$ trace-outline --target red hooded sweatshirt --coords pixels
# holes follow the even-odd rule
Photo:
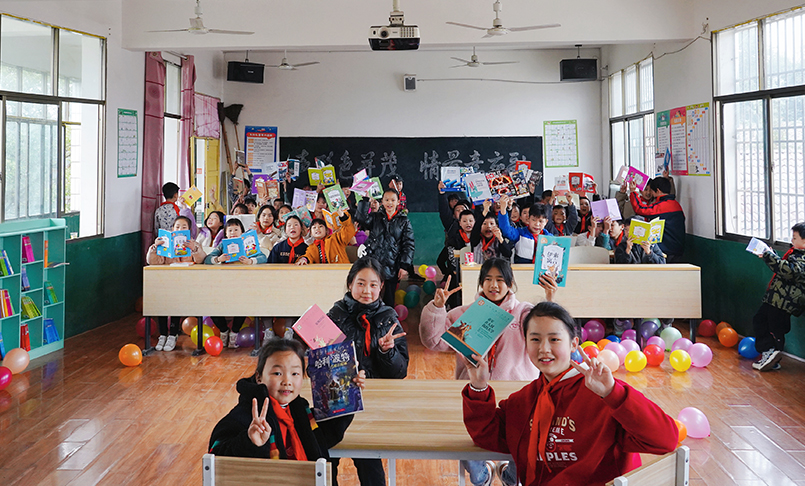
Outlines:
[[[572,368],[550,393],[555,406],[555,411],[547,441],[546,455],[550,471],[541,460],[537,463],[536,480],[526,484],[531,421],[540,391],[546,385],[542,376],[500,402],[497,408],[494,392],[491,387],[480,393],[472,391],[467,385],[462,392],[464,423],[475,444],[487,450],[512,454],[520,481],[524,486],[601,485],[640,466],[639,453],[663,454],[673,451],[677,447],[678,433],[675,422],[658,406],[623,381],[616,379],[612,392],[603,399],[586,388],[583,376]]]

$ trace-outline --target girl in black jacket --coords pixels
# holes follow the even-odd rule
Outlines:
[[[398,282],[413,271],[412,264],[415,246],[412,226],[404,211],[398,210],[399,200],[397,192],[392,189],[387,189],[383,195],[381,211],[369,213],[369,201],[365,198],[359,203],[355,219],[361,229],[369,231],[369,236],[365,243],[366,255],[374,258],[380,263],[382,271],[381,275],[384,282],[383,301],[390,306],[394,306],[394,296]]]

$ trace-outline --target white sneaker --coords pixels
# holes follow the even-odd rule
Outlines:
[[[223,347],[227,347],[230,337],[230,333],[227,331],[220,333],[220,338],[222,342]]]
[[[232,331],[230,334],[229,338],[229,342],[227,347],[231,349],[236,349],[240,347],[237,343],[237,341],[238,333]]]
[[[268,328],[264,329],[263,336],[263,342],[267,342],[267,341],[272,339],[276,336],[272,328],[270,327],[266,327]]]
[[[169,335],[171,336],[168,336],[165,344],[163,350],[166,351],[172,351],[175,349],[177,338],[177,336],[173,335]]]
[[[763,352],[759,361],[752,364],[752,368],[756,370],[763,371],[768,371],[773,369],[775,365],[779,363],[782,358],[781,351],[780,351],[773,348]]]
[[[162,334],[159,338],[155,348],[156,351],[163,351],[166,342],[167,336],[163,335]]]
[[[292,340],[294,335],[294,333],[293,329],[289,327],[290,328],[286,328],[284,335],[284,338],[290,340]]]

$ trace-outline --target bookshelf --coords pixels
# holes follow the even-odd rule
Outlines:
[[[66,245],[67,227],[64,219],[37,219],[11,222],[0,224],[0,249],[5,251],[13,271],[10,275],[2,276],[0,271],[0,289],[8,291],[13,310],[10,316],[0,318],[0,327],[6,352],[12,349],[20,347],[23,326],[27,324],[31,348],[29,352],[31,360],[63,348],[65,319],[65,283],[66,265],[50,267],[47,264],[64,263],[66,256]],[[29,297],[42,315],[30,317],[23,314],[22,297]],[[59,338],[56,342],[45,343],[46,338],[45,319],[52,319]],[[29,238],[33,255],[33,261],[23,262],[25,237]],[[57,299],[56,303],[48,303],[48,291],[45,287],[47,282],[51,283]],[[30,288],[23,290],[22,269],[26,273]],[[45,256],[46,246],[48,252],[46,265]]]

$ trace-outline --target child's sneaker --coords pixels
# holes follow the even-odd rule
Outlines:
[[[779,362],[778,362],[770,369],[773,371],[780,370],[781,368],[781,366]]]
[[[263,335],[263,342],[266,342],[276,337],[274,332],[272,328],[268,327],[264,330]]]
[[[177,336],[173,335],[169,335],[171,336],[168,336],[163,349],[165,351],[172,351],[175,349],[177,338]]]
[[[756,362],[752,364],[753,369],[761,371],[768,371],[773,369],[775,365],[779,363],[782,358],[781,351],[780,351],[773,348],[763,352],[760,359]]]
[[[228,346],[226,342],[224,345],[231,349],[236,349],[240,347],[237,343],[237,341],[238,333],[237,333],[233,331],[229,334]]]
[[[227,331],[225,331],[220,333],[220,338],[222,342],[222,345],[224,348],[228,346],[229,338],[230,340],[230,333]]]
[[[159,338],[155,348],[156,351],[163,351],[166,342],[167,336],[163,335],[162,334]]]
[[[284,338],[288,340],[292,340],[294,335],[294,332],[292,328],[286,328],[284,335]]]
[[[509,461],[501,461],[497,462],[495,470],[498,477],[501,482],[504,486],[517,486],[519,482],[516,477],[514,479],[508,478],[507,471],[510,465]]]

